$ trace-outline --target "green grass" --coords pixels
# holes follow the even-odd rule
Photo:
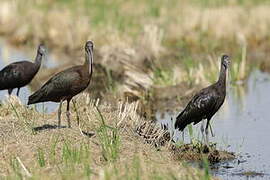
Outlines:
[[[195,61],[192,57],[188,56],[187,56],[180,58],[180,59],[184,65],[184,68],[187,73],[187,81],[189,84],[189,86],[192,86],[194,82],[195,79],[193,78],[195,78],[193,74],[194,73],[194,69],[198,68],[198,64],[196,63],[196,59]]]
[[[98,107],[96,107],[99,116],[100,122],[100,126],[97,131],[102,150],[102,154],[105,161],[110,161],[108,162],[114,161],[119,157],[120,143],[121,143],[119,133],[117,127],[113,127],[108,125],[105,123],[106,121],[103,116]]]
[[[204,171],[204,175],[203,180],[210,180],[210,172],[209,163],[207,159],[205,158],[203,158],[202,162]]]
[[[105,67],[107,82],[107,86],[106,88],[108,92],[113,92],[114,94],[117,90],[117,82],[114,78],[112,72],[113,74],[112,70],[111,70],[106,67]]]
[[[11,108],[14,113],[16,117],[19,121],[19,122],[23,123],[21,125],[23,126],[25,130],[31,132],[33,135],[37,133],[34,130],[33,132],[33,128],[35,125],[35,121],[28,118],[27,118],[29,111],[26,107],[20,108],[22,109],[17,109],[18,105],[15,105],[15,104],[17,100],[13,101],[12,99],[9,104],[10,104]]]
[[[37,160],[40,167],[44,167],[46,165],[44,152],[40,147],[37,151]]]
[[[256,66],[255,62],[253,66],[249,66],[247,60],[247,46],[242,46],[241,51],[234,57],[232,57],[232,63],[229,70],[231,81],[234,83],[238,81],[241,81],[247,78],[247,77],[253,68],[253,67],[257,67]]]
[[[193,129],[193,128],[191,124],[189,124],[188,127],[188,131],[191,142],[192,144],[194,140]]]
[[[162,86],[168,86],[175,85],[174,81],[173,80],[173,71],[172,73],[171,69],[168,69],[156,67],[154,70],[154,84]]]
[[[50,163],[55,164],[56,162],[56,151],[57,145],[59,141],[59,136],[54,137],[56,136],[54,136],[50,145],[49,152],[49,159]]]
[[[22,120],[21,119],[15,107],[12,103],[12,101],[10,104],[12,108],[12,110],[13,110],[15,114],[18,119],[18,120]]]
[[[78,176],[79,173],[82,176],[89,177],[91,176],[93,172],[91,168],[91,160],[90,155],[91,155],[89,147],[87,144],[81,144],[78,146],[71,143],[72,142],[65,141],[62,148],[62,161],[64,165],[59,169],[62,173],[62,177],[67,178],[70,176]]]
[[[13,178],[16,179],[23,179],[23,174],[22,174],[20,165],[18,161],[15,157],[12,157],[10,160],[10,165],[12,168],[13,174]]]
[[[71,0],[60,0],[53,3],[49,1],[39,2],[34,2],[32,6],[37,7],[41,10],[47,11],[53,8],[66,8],[70,10],[74,15],[79,14],[83,14],[90,17],[89,20],[91,27],[97,29],[101,29],[105,27],[112,27],[122,33],[126,33],[131,36],[137,36],[142,28],[141,17],[147,17],[147,19],[157,19],[161,17],[163,9],[168,9],[172,8],[177,4],[184,4],[187,2],[185,0],[179,1],[175,0],[171,0],[170,3],[163,0],[151,0],[147,1],[141,0],[137,1],[133,0],[129,1],[119,0],[112,1],[100,0],[81,0],[77,1]],[[201,7],[214,7],[227,6],[231,4],[246,6],[264,4],[270,4],[265,0],[261,0],[257,1],[251,0],[239,0],[234,3],[230,3],[225,0],[192,0],[190,3],[193,5]],[[127,10],[127,8],[131,8],[133,6],[138,6],[138,10],[134,12],[133,10]],[[166,23],[161,25],[166,27]],[[27,0],[28,3],[33,1]]]
[[[39,166],[41,169],[32,171],[36,174],[41,170],[49,166],[54,166],[52,167],[58,168],[58,170],[63,178],[65,177],[72,176],[76,176],[80,174],[86,177],[90,177],[93,173],[93,171],[91,167],[91,156],[90,149],[88,145],[89,144],[84,144],[76,145],[66,140],[65,141],[61,146],[62,151],[57,153],[56,149],[58,142],[58,137],[52,141],[51,148],[46,156],[46,149],[42,148],[38,148],[36,158],[37,158],[37,162]],[[12,166],[14,170],[15,174],[19,176],[18,172],[20,172],[20,168],[15,160],[12,161]]]
[[[232,5],[240,5],[247,6],[256,5],[269,4],[269,1],[267,0],[237,0],[233,1],[223,0],[192,0],[192,2],[196,5],[198,5],[204,7],[218,7]]]

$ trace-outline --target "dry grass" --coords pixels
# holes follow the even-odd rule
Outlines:
[[[1,142],[0,151],[0,177],[5,178],[21,178],[48,179],[62,178],[67,179],[81,178],[85,179],[89,178],[100,179],[125,179],[129,178],[152,179],[160,178],[195,179],[200,179],[203,173],[193,168],[184,166],[179,161],[173,161],[171,153],[164,147],[158,151],[151,145],[144,143],[143,139],[136,133],[137,126],[144,122],[136,113],[137,103],[127,104],[119,103],[118,107],[112,107],[106,104],[98,105],[101,113],[100,115],[94,104],[99,104],[91,101],[88,95],[82,94],[77,97],[76,102],[76,111],[72,108],[73,129],[64,128],[58,129],[53,126],[57,124],[56,113],[48,114],[39,113],[34,110],[23,105],[19,102],[17,98],[12,97],[3,103],[0,108],[0,123],[1,131],[0,138]],[[80,122],[80,126],[76,126],[76,116],[78,115]],[[105,130],[109,141],[103,140]],[[105,125],[102,124],[101,117],[105,119]],[[96,134],[91,137],[87,136],[92,132]],[[108,146],[104,149],[104,142]],[[64,117],[63,124],[66,123]]]
[[[225,52],[233,57],[233,80],[243,80],[247,75],[249,70],[247,61],[261,52],[267,58],[269,44],[269,40],[270,19],[270,5],[262,1],[255,3],[246,2],[241,4],[233,1],[214,3],[209,2],[201,3],[194,1],[174,0],[169,3],[161,0],[155,3],[142,0],[136,1],[129,1],[117,0],[112,2],[106,1],[96,1],[90,2],[85,0],[73,1],[50,1],[28,0],[21,1],[17,0],[9,1],[0,1],[0,34],[5,35],[14,44],[19,45],[23,44],[34,45],[44,41],[47,46],[55,51],[59,50],[67,54],[72,54],[70,60],[74,60],[74,54],[81,54],[82,47],[86,40],[90,39],[94,40],[97,57],[94,62],[100,64],[109,71],[122,77],[118,79],[120,86],[115,89],[121,92],[131,92],[140,96],[142,90],[150,89],[155,84],[165,86],[178,84],[184,81],[190,81],[196,84],[207,84],[215,79],[217,68],[215,64],[220,64],[217,57]],[[182,63],[167,67],[172,73],[161,72],[163,77],[156,79],[155,70],[150,68],[159,61],[165,65],[176,58],[163,58],[175,55],[180,62],[184,62],[187,54],[196,65],[187,71],[182,67]],[[205,67],[206,62],[211,65],[210,72]],[[164,65],[160,71],[164,71]],[[243,54],[242,58],[239,54]]]
[[[0,25],[2,34],[9,34],[15,42],[20,43],[31,40],[35,43],[45,40],[50,46],[64,48],[74,49],[78,48],[89,38],[95,40],[101,48],[102,45],[124,42],[132,46],[135,44],[142,46],[146,45],[147,51],[150,47],[151,54],[160,54],[159,42],[155,42],[156,37],[154,33],[160,33],[158,29],[162,29],[165,41],[170,40],[184,41],[198,47],[200,42],[207,46],[207,42],[212,43],[216,41],[237,42],[244,38],[248,44],[256,45],[256,42],[264,42],[268,35],[268,30],[270,26],[269,10],[270,8],[267,4],[257,4],[250,6],[243,4],[239,4],[211,7],[202,7],[184,0],[180,1],[173,0],[170,4],[162,1],[156,3],[146,2],[142,0],[138,1],[126,1],[119,0],[112,2],[101,1],[88,4],[84,0],[58,3],[54,1],[47,1],[27,0],[21,1],[16,0],[12,1],[1,1]],[[144,31],[151,31],[151,34],[140,40],[140,33]],[[149,24],[159,27],[157,28],[149,28]],[[103,8],[109,8],[104,13]],[[178,12],[181,7],[181,13]],[[124,19],[118,19],[123,16]]]

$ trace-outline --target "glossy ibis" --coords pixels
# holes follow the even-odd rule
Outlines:
[[[34,63],[28,61],[24,61],[16,62],[10,64],[3,68],[0,72],[0,90],[4,90],[7,89],[10,96],[14,88],[18,88],[17,92],[17,96],[19,96],[19,94],[20,88],[25,86],[29,83],[31,82],[31,81],[37,73],[40,68],[41,64],[42,58],[45,54],[45,48],[42,44],[38,46],[37,54]]]
[[[221,66],[220,71],[219,78],[217,82],[199,91],[191,100],[187,105],[183,111],[178,115],[176,119],[175,128],[180,130],[181,131],[189,124],[193,122],[193,124],[197,124],[199,122],[204,119],[207,119],[207,122],[205,130],[208,135],[208,129],[209,123],[212,117],[220,108],[224,102],[226,94],[226,71],[229,65],[230,61],[230,60],[229,56],[225,55],[224,54],[221,58]],[[211,132],[213,136],[212,129],[211,131]]]
[[[93,70],[93,41],[88,41],[85,45],[85,61],[83,65],[80,65],[69,68],[56,74],[43,85],[40,89],[30,96],[28,101],[28,105],[41,102],[45,102],[49,101],[56,102],[60,102],[58,113],[58,126],[61,127],[61,108],[63,101],[67,100],[67,110],[66,114],[68,122],[68,127],[71,128],[70,119],[70,115],[69,108],[70,102],[73,97],[81,92],[87,88],[90,82]]]

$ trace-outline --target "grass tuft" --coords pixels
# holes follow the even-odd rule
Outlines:
[[[44,151],[40,148],[38,148],[37,153],[37,160],[40,167],[44,167],[46,165]]]
[[[98,107],[96,107],[100,120],[101,123],[99,128],[97,132],[98,134],[99,140],[101,144],[103,158],[107,161],[112,162],[110,161],[115,161],[118,157],[119,156],[120,142],[119,130],[117,128],[107,125],[106,126],[105,120],[103,116]]]

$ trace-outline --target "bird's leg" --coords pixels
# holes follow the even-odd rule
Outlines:
[[[204,130],[204,121],[202,121],[201,124],[201,128],[200,128],[202,136],[202,143],[204,139],[205,141]]]
[[[205,130],[207,134],[208,132],[208,128],[210,120],[211,119],[207,119],[206,129],[205,127]]]
[[[76,102],[73,98],[72,101],[77,117],[77,125],[79,126],[80,125],[80,121],[77,109],[76,104]]]
[[[17,96],[19,96],[20,87],[19,89],[18,87],[17,92]]]
[[[13,89],[8,89],[8,91],[9,97],[12,93]]]
[[[68,124],[68,128],[71,128],[70,118],[70,114],[69,110],[70,100],[72,99],[67,99],[67,109],[66,113]]]
[[[182,138],[184,144],[184,136],[185,138],[184,129],[182,132]]]
[[[206,145],[209,146],[209,137],[208,128],[206,131],[206,136],[205,141],[206,139]]]
[[[206,134],[206,144],[208,147],[209,141],[209,133],[208,128],[210,120],[211,119],[207,119],[207,122],[205,130]]]
[[[58,114],[58,126],[60,129],[61,123],[61,109],[63,101],[62,98],[59,105]]]
[[[214,137],[214,134],[210,123],[210,119],[207,119],[206,131],[207,130],[208,131],[208,126],[210,126],[210,129],[212,137]],[[207,133],[208,133],[209,132],[207,132]]]
[[[204,121],[201,121],[201,129],[200,127],[202,135],[204,135]]]
[[[209,124],[210,130],[212,137],[214,137],[215,136],[213,132],[211,124]]]

